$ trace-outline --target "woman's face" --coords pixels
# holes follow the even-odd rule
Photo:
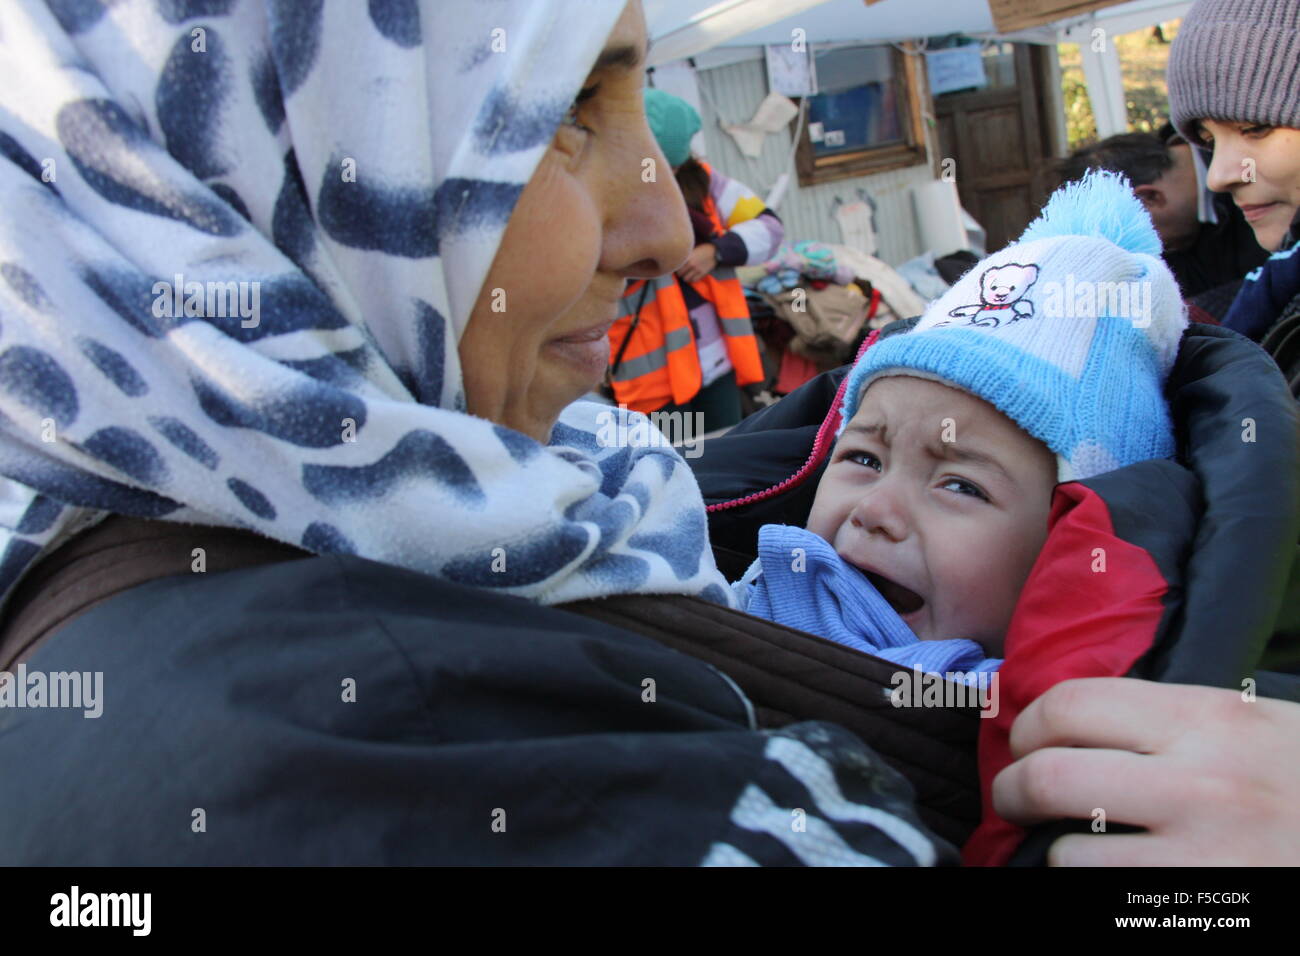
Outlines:
[[[1229,192],[1253,229],[1260,246],[1270,252],[1278,250],[1300,205],[1300,129],[1205,119],[1198,124],[1198,132],[1203,142],[1213,147],[1214,152],[1207,178],[1208,187],[1217,192]]]
[[[646,32],[639,0],[631,0],[611,33],[602,54],[535,173],[522,192],[458,347],[469,412],[515,429],[545,444],[562,409],[600,384],[609,360],[608,333],[627,279],[662,275],[675,269],[690,252],[693,237],[684,201],[646,122],[642,97]]]

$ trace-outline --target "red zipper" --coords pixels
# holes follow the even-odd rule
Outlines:
[[[706,511],[713,512],[738,507],[766,499],[790,490],[798,486],[809,477],[828,452],[840,420],[843,398],[851,373],[841,383],[831,407],[817,433],[809,456],[801,468],[788,478],[766,489],[735,499],[706,506]],[[880,333],[878,329],[872,331],[861,346],[854,360],[854,366],[867,349],[874,344]],[[871,312],[875,311],[876,302],[874,295]]]

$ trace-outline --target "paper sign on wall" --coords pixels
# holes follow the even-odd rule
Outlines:
[[[751,158],[758,158],[761,154],[764,137],[768,134],[777,132],[787,127],[799,111],[793,102],[778,92],[772,91],[765,97],[748,123],[742,124],[728,124],[723,126],[724,131],[731,135],[742,153]]]
[[[769,90],[790,97],[803,97],[813,95],[817,92],[815,64],[807,45],[797,51],[789,44],[765,46]]]
[[[938,95],[955,90],[986,86],[987,82],[980,45],[972,44],[965,46],[925,52],[931,94]]]

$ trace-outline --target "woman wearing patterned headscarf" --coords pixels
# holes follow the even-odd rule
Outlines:
[[[813,723],[758,735],[745,698],[715,670],[646,639],[548,606],[629,592],[729,599],[709,549],[700,491],[677,453],[653,443],[610,442],[644,420],[577,400],[602,378],[615,308],[627,280],[670,273],[689,252],[690,226],[675,185],[641,180],[642,157],[660,155],[646,126],[641,96],[645,32],[639,4],[524,1],[462,6],[405,0],[323,5],[320,0],[14,0],[0,9],[0,590],[4,603],[0,699],[45,710],[0,710],[0,760],[13,769],[0,796],[0,862],[929,862],[953,857],[918,824],[905,784],[848,733]],[[32,696],[34,674],[82,674],[82,707]],[[786,807],[807,807],[809,839],[791,839]]]

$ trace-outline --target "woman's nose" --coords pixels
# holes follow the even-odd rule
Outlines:
[[[625,151],[621,169],[610,179],[611,200],[606,224],[602,267],[630,278],[648,278],[669,273],[681,265],[693,247],[693,233],[686,205],[670,166],[642,116],[637,134]]]
[[[1229,192],[1233,186],[1246,181],[1245,170],[1239,151],[1225,144],[1216,144],[1207,172],[1206,182],[1209,189],[1215,192]]]
[[[860,496],[850,515],[851,524],[870,534],[879,534],[894,542],[901,541],[907,537],[909,525],[908,508],[901,490],[884,478],[874,483],[871,488]]]

